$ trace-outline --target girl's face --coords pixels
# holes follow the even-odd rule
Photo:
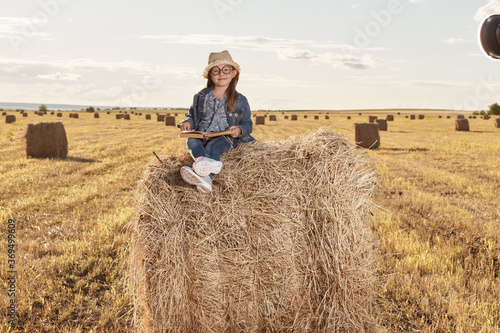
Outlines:
[[[214,83],[215,86],[223,88],[223,87],[227,88],[232,79],[237,75],[237,71],[233,67],[229,65],[225,64],[213,67],[210,71],[211,78]]]

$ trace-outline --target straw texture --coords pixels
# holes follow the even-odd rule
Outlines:
[[[134,299],[136,330],[150,332],[379,332],[373,317],[374,289],[374,264],[376,257],[369,219],[373,207],[369,199],[377,179],[362,153],[354,148],[347,140],[328,130],[322,129],[314,133],[278,142],[247,144],[223,155],[224,170],[214,177],[214,192],[205,196],[181,180],[179,173],[181,166],[192,164],[188,153],[162,157],[163,165],[157,161],[148,167],[138,187],[136,213],[132,225],[134,230],[130,253],[130,281]]]

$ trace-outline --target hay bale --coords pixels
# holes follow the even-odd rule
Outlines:
[[[292,115],[291,118],[292,122],[293,121],[299,120],[298,119],[297,115]]]
[[[447,116],[447,119],[450,119],[451,117],[452,116]]]
[[[369,123],[375,123],[378,118],[377,116],[369,116]]]
[[[319,116],[315,115],[314,118],[314,120],[318,120],[319,118]]]
[[[458,131],[469,131],[469,124],[468,119],[456,119],[455,126],[455,130]]]
[[[28,117],[28,114],[26,113],[22,113],[23,118],[24,117]]]
[[[79,114],[78,113],[74,113],[73,116],[73,118],[79,118]]]
[[[309,135],[276,142],[262,142],[242,146],[223,155],[224,171],[216,177],[218,183],[211,195],[203,195],[182,181],[179,175],[179,167],[193,163],[188,153],[163,157],[164,163],[150,166],[139,184],[130,253],[130,285],[134,300],[136,331],[169,332],[379,332],[375,319],[375,262],[374,241],[370,225],[370,215],[373,205],[368,200],[377,182],[366,158],[342,137],[330,131],[322,130]]]
[[[176,126],[175,117],[173,116],[166,116],[165,119],[165,125],[168,126]]]
[[[490,116],[488,115],[484,115],[483,118],[485,120],[489,120],[490,118]]]
[[[26,144],[26,153],[27,157],[40,158],[66,157],[68,153],[68,144],[65,130],[63,124],[60,122],[42,123],[35,124],[28,124],[24,137]]]
[[[457,115],[457,119],[465,119],[465,116],[463,115]]]
[[[122,116],[122,119],[126,120],[130,120],[130,114],[129,114],[125,112]]]
[[[380,132],[381,131],[387,131],[388,129],[388,124],[386,119],[377,119],[376,121],[378,124]]]
[[[269,121],[276,121],[277,120],[276,115],[270,115],[269,117]]]
[[[286,115],[285,114],[284,119],[289,119],[289,117],[290,116]]]
[[[355,137],[355,142],[357,146],[365,148],[374,149],[378,148],[380,144],[379,125],[375,123],[354,123]]]
[[[496,118],[495,121],[495,128],[500,128],[500,118]]]
[[[443,117],[440,115],[437,117],[440,119]]]
[[[418,116],[418,120],[419,119],[421,120],[425,118],[425,116],[421,114]]]
[[[255,124],[258,125],[265,125],[265,117],[263,116],[257,116],[255,120]]]
[[[2,116],[6,116],[7,114],[7,112],[2,112]]]
[[[165,120],[165,115],[157,115],[157,121],[160,122],[164,122]]]
[[[308,118],[307,117],[307,115],[304,115],[304,119]]]
[[[94,118],[99,118],[100,117],[98,113],[94,113]]]
[[[60,112],[59,111],[56,115],[56,117],[61,117],[64,115]]]
[[[124,114],[116,114],[115,118],[118,119],[122,119],[123,115]]]
[[[52,110],[50,114],[53,115],[56,113],[53,111]]]
[[[12,123],[14,123],[16,120],[16,116],[14,115],[6,115],[5,121],[7,124]]]
[[[347,116],[347,119],[350,120],[351,118],[351,116]]]
[[[410,119],[413,120],[417,119],[416,118],[416,116],[412,114],[411,116],[410,114]]]
[[[146,114],[145,117],[146,120],[150,120],[151,118],[151,114]]]
[[[387,121],[394,121],[394,116],[392,115],[387,115],[386,118]]]
[[[328,120],[329,118],[328,114],[327,116],[326,114],[325,119]]]

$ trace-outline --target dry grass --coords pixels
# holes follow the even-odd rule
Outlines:
[[[27,124],[39,119],[32,114],[0,128],[0,181],[2,185],[0,196],[0,248],[6,249],[7,218],[15,218],[17,222],[18,325],[9,328],[6,315],[8,297],[0,297],[0,332],[132,332],[132,298],[126,289],[128,248],[133,232],[125,227],[131,219],[137,185],[151,159],[153,150],[164,156],[184,150],[184,140],[178,139],[178,129],[134,115],[130,121],[115,121],[113,113],[94,120],[91,114],[80,113],[80,119],[45,116],[63,121],[68,136],[69,156],[65,159],[26,159],[22,137]],[[495,120],[469,119],[470,132],[455,131],[455,113],[414,110],[413,114],[425,114],[425,119],[417,121],[404,118],[409,112],[396,117],[387,132],[381,132],[381,148],[365,152],[383,178],[373,198],[383,210],[375,213],[373,227],[376,243],[382,256],[378,263],[380,282],[374,286],[380,310],[375,317],[380,324],[395,332],[500,332],[500,292],[500,212],[498,206],[500,183],[499,155],[500,149],[500,130],[494,127]],[[301,112],[286,113],[300,116],[298,121],[286,120],[277,112],[277,120],[255,128],[254,137],[263,142],[285,139],[326,125],[347,135],[353,141],[353,122],[365,122],[368,113],[384,117],[386,113],[363,110],[349,113],[329,112],[330,119],[313,120],[314,111],[307,120]],[[0,263],[0,280],[7,281],[6,251]]]

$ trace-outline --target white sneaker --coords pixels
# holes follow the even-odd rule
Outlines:
[[[203,177],[201,177],[189,167],[185,166],[180,169],[181,176],[186,182],[197,187],[198,191],[206,194],[211,193],[212,189],[212,180],[209,176]]]
[[[196,161],[195,161],[193,165],[193,169],[199,176],[204,177],[208,176],[211,174],[216,174],[220,173],[221,170],[223,165],[222,162],[214,160],[210,158],[204,157],[198,157]]]

